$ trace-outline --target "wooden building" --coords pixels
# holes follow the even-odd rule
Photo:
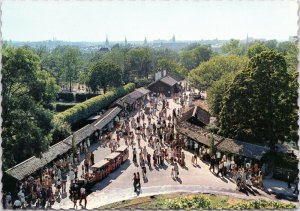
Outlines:
[[[177,81],[173,78],[170,76],[166,76],[162,78],[156,81],[155,81],[148,85],[148,89],[152,92],[157,93],[161,93],[168,97],[172,96],[174,93],[178,93],[180,91],[178,81]]]

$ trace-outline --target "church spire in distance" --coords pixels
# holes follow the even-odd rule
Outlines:
[[[107,48],[109,45],[108,35],[106,35],[106,39],[105,44]]]

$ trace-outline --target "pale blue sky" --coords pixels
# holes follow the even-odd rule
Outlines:
[[[124,40],[125,35],[129,40],[143,40],[146,36],[148,40],[159,39],[170,39],[174,33],[177,40],[226,39],[234,38],[239,39],[245,39],[248,33],[250,37],[283,40],[287,40],[289,36],[297,35],[297,13],[298,5],[296,0],[274,1],[173,1],[98,1],[11,1],[7,0],[2,3],[2,38],[8,40],[33,41],[55,39],[70,41],[104,41],[107,34],[110,41],[115,40]]]

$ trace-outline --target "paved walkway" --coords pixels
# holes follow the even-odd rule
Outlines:
[[[262,191],[253,191],[247,194],[236,191],[236,185],[231,181],[229,179],[217,177],[209,171],[208,165],[198,160],[198,166],[193,166],[191,163],[192,154],[189,152],[185,152],[186,158],[186,166],[182,168],[179,165],[179,179],[174,181],[171,177],[171,165],[165,162],[165,166],[158,168],[149,169],[147,165],[147,180],[140,179],[142,188],[139,197],[159,194],[179,192],[191,192],[214,193],[227,195],[231,195],[236,197],[249,199],[268,198],[273,199],[274,197]],[[140,172],[141,177],[142,175],[141,168],[132,163],[132,150],[130,146],[129,155],[129,160],[123,164],[106,178],[95,185],[92,193],[87,196],[87,209],[97,208],[104,205],[115,202],[130,199],[138,196],[133,190],[133,182],[132,180],[134,172]],[[110,153],[110,149],[108,147],[104,148],[97,144],[92,146],[95,150],[95,163],[101,160]],[[69,197],[64,197],[60,203],[55,203],[51,208],[58,209],[68,209],[73,208],[73,204]],[[168,99],[171,109],[168,110],[168,115],[171,114],[173,108],[177,108],[181,106],[174,103],[172,99]],[[142,147],[146,146],[148,151],[152,155],[153,153],[153,149],[149,148],[144,140],[140,141]],[[272,185],[274,186],[274,181],[269,183],[265,183],[265,186]],[[276,184],[285,189],[282,184],[275,181]],[[124,145],[124,140],[121,139],[121,145]],[[78,176],[81,172],[80,169]]]

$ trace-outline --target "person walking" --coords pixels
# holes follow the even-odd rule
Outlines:
[[[140,164],[142,169],[143,177],[143,178],[147,178],[146,173],[146,168],[144,159],[142,159]]]
[[[85,209],[87,204],[86,193],[86,189],[83,187],[81,187],[80,190],[80,199],[79,203],[82,207],[81,201],[82,202],[83,199],[85,204],[84,205]]]
[[[150,170],[151,166],[151,157],[150,153],[147,153],[147,162]]]
[[[210,166],[209,170],[211,170],[212,168],[213,172],[214,174],[215,172],[215,168],[214,167],[216,162],[215,159],[215,155],[213,155],[210,161]]]
[[[174,166],[175,178],[178,178],[179,173],[179,169],[177,163],[175,163]]]
[[[135,147],[133,150],[133,162],[136,163],[137,161],[137,154],[136,156],[137,153]]]
[[[96,164],[94,162],[94,153],[92,151],[91,156],[92,157],[90,157],[92,165]]]
[[[134,173],[133,182],[134,192],[137,192],[137,177],[136,173]]]

